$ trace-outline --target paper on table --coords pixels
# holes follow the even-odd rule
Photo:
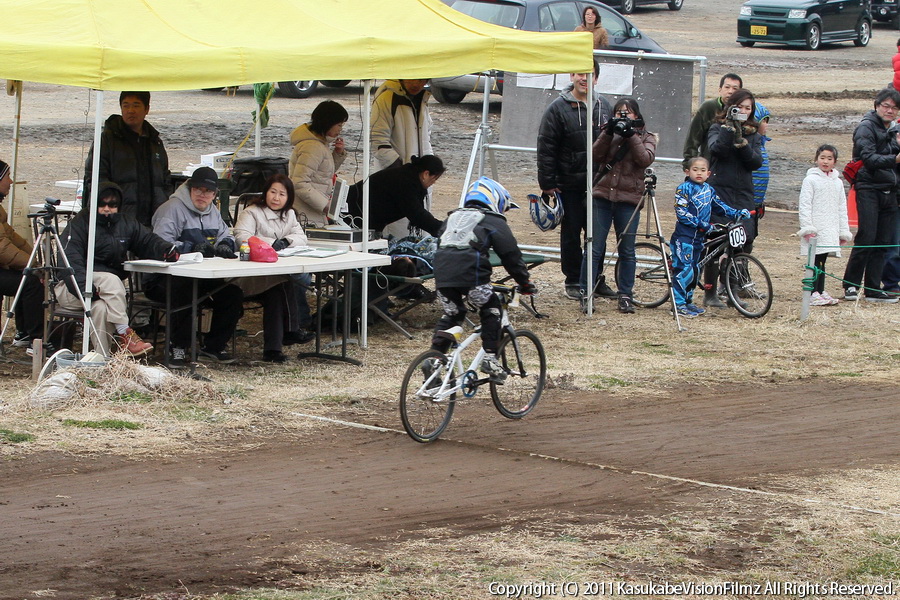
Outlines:
[[[343,254],[347,252],[347,249],[330,248],[296,247],[290,247],[276,252],[281,257],[296,256],[322,258]]]
[[[184,264],[201,263],[203,260],[203,255],[199,252],[189,253],[181,254],[177,262],[179,264]],[[142,259],[129,261],[129,263],[134,264],[150,266],[157,266],[166,267],[177,263],[151,259]]]

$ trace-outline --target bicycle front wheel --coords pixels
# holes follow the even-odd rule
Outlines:
[[[632,298],[635,305],[646,308],[654,308],[663,304],[669,297],[669,289],[665,271],[667,267],[662,250],[658,245],[647,242],[640,242],[635,244],[636,265],[634,282],[632,294]],[[619,265],[617,261],[616,270],[618,276]]]
[[[490,390],[493,402],[498,412],[506,418],[515,419],[522,418],[532,410],[540,398],[546,382],[546,358],[544,349],[536,334],[527,330],[516,330],[514,339],[506,334],[501,341],[498,350],[498,357],[507,375],[503,382],[490,382]]]
[[[725,277],[727,295],[731,304],[743,315],[749,318],[758,318],[764,316],[770,309],[773,299],[773,290],[770,276],[760,261],[754,256],[742,253],[738,253],[729,259]]]
[[[404,377],[400,393],[400,414],[404,429],[413,440],[424,443],[436,440],[446,428],[452,417],[455,404],[455,394],[447,394],[446,390],[456,385],[456,377],[451,376],[446,386],[442,384],[447,380],[448,361],[445,355],[435,350],[428,350],[415,358],[410,365]],[[443,385],[444,393],[440,391]]]

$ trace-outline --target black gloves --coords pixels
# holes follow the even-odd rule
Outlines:
[[[164,254],[162,258],[166,262],[177,262],[181,255],[175,250],[171,249]]]
[[[755,215],[757,219],[758,220],[763,218],[765,214],[765,206],[764,202],[759,204],[758,204],[755,210],[756,211],[756,215]]]
[[[603,131],[604,131],[610,135],[613,135],[615,126],[617,121],[613,119],[609,119],[603,127]]]
[[[200,252],[204,258],[210,258],[215,256],[216,254],[215,248],[208,242],[203,242],[194,245],[193,250],[195,252]]]
[[[231,259],[235,259],[236,257],[233,247],[228,243],[223,241],[216,245],[214,251],[214,255],[222,258]]]
[[[530,281],[529,281],[524,284],[519,286],[519,292],[524,295],[533,295],[537,293],[537,289],[535,285]]]
[[[275,240],[272,244],[272,248],[276,251],[282,250],[286,248],[291,245],[291,240],[287,238],[281,238]]]

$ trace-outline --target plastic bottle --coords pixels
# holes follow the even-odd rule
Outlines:
[[[250,249],[249,244],[245,241],[240,245],[239,252],[241,261],[250,261]]]

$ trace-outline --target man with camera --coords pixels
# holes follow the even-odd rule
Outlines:
[[[580,280],[582,257],[582,232],[586,230],[587,147],[585,125],[587,121],[587,73],[571,73],[572,85],[562,92],[547,108],[541,120],[537,142],[537,157],[538,181],[542,192],[549,195],[557,191],[562,199],[564,214],[560,228],[561,269],[565,277],[565,292],[568,298],[580,299]],[[596,140],[602,127],[611,119],[612,111],[609,103],[602,95],[596,95],[592,109],[592,140]],[[616,295],[606,284],[602,283],[599,289],[602,295]],[[600,65],[594,60],[594,78],[598,75]]]
[[[710,155],[707,142],[708,132],[715,120],[717,115],[721,113],[733,93],[744,86],[740,75],[728,73],[721,77],[717,97],[707,100],[701,104],[691,121],[683,152],[683,169],[687,170],[690,159],[696,156],[702,156],[710,160]]]

